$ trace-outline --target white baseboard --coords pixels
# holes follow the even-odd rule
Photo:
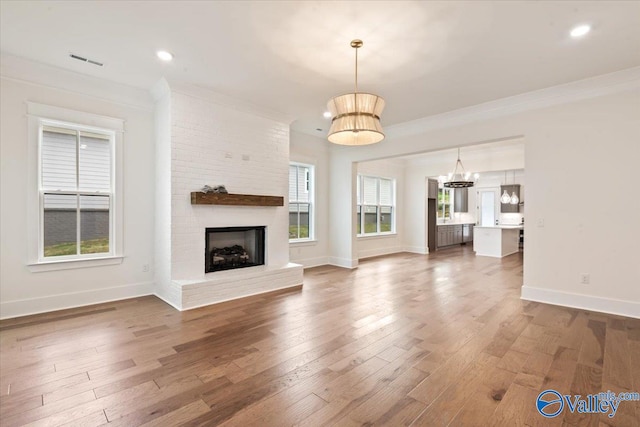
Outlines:
[[[403,248],[399,246],[393,247],[379,248],[367,250],[362,250],[358,252],[358,259],[363,259],[380,256],[398,253],[403,251]]]
[[[429,250],[428,247],[409,246],[405,246],[403,249],[404,253],[405,252],[420,254],[424,255],[429,254]]]
[[[358,259],[349,259],[334,257],[329,257],[329,261],[328,264],[339,267],[351,269],[357,268],[358,264]]]
[[[581,294],[569,293],[546,289],[524,286],[522,286],[521,299],[587,310],[635,318],[640,318],[640,303],[607,298],[597,297]]]
[[[294,262],[302,265],[304,269],[309,268],[325,265],[329,264],[329,257],[314,257],[316,258],[296,259],[291,259],[291,262]]]
[[[167,298],[156,292],[152,295],[154,295],[161,300],[175,309],[179,311],[183,311],[183,309],[177,305],[175,304]]]
[[[122,286],[90,290],[81,292],[67,293],[28,299],[9,301],[4,301],[0,303],[0,319],[5,319],[30,315],[103,303],[149,295],[153,294],[154,282],[142,282]]]

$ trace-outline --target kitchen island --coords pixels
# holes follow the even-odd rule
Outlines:
[[[520,231],[524,227],[521,225],[496,225],[494,226],[476,226],[474,234],[473,247],[477,256],[502,257],[519,252],[519,241]]]

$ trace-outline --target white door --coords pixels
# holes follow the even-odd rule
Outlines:
[[[498,189],[483,189],[478,191],[478,196],[477,198],[478,202],[479,224],[482,226],[494,226],[497,217],[497,213]]]

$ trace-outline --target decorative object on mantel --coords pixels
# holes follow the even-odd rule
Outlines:
[[[381,141],[385,138],[380,120],[380,116],[385,105],[384,99],[374,94],[364,93],[358,93],[358,50],[363,44],[362,40],[356,39],[351,41],[351,47],[355,49],[355,89],[353,93],[338,96],[333,98],[328,102],[327,106],[332,118],[332,122],[327,139],[332,143],[352,146],[373,144]]]
[[[273,207],[284,206],[284,197],[280,196],[254,195],[207,192],[198,191],[194,192],[191,192],[191,205],[217,205],[240,206],[258,206]]]
[[[478,173],[474,174],[474,180],[471,180],[471,172],[466,172],[464,168],[460,159],[460,148],[458,148],[458,155],[456,164],[453,172],[449,174],[447,180],[443,183],[444,187],[449,188],[467,188],[475,186],[475,181],[478,179],[479,175]],[[458,172],[458,166],[461,169]]]
[[[228,194],[228,192],[225,187],[224,185],[220,185],[213,187],[212,187],[208,185],[204,185],[206,186],[202,187],[201,192],[206,194],[209,193],[217,193]]]

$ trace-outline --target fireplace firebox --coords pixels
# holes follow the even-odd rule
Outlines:
[[[205,273],[256,266],[265,264],[265,242],[266,226],[246,226],[242,227],[227,227],[205,228]]]

